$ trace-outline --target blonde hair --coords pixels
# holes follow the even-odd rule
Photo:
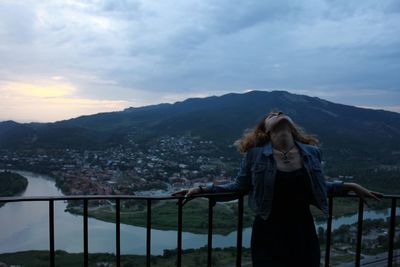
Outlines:
[[[265,121],[267,117],[274,114],[284,113],[280,111],[271,111],[260,120],[258,124],[254,127],[250,129],[246,129],[243,134],[241,138],[235,141],[234,145],[236,146],[240,153],[245,153],[250,149],[254,147],[259,147],[264,145],[270,142],[270,138],[269,133],[266,132],[266,128]],[[291,130],[292,128],[292,133],[294,140],[307,144],[318,145],[319,141],[314,135],[308,134],[299,126],[296,123],[290,124]]]

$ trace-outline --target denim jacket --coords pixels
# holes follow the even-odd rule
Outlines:
[[[273,157],[271,144],[270,143],[262,147],[256,147],[249,150],[244,156],[241,163],[239,171],[234,181],[230,183],[221,185],[215,185],[211,183],[207,185],[208,191],[212,193],[229,192],[236,192],[249,195],[248,200],[248,204],[252,211],[264,218],[267,218],[271,212],[274,188],[276,169],[276,163]],[[321,154],[319,149],[315,146],[301,143],[296,141],[296,144],[300,151],[303,158],[303,164],[311,181],[312,190],[315,202],[311,203],[318,208],[326,215],[328,214],[327,194],[338,195],[344,195],[347,193],[343,188],[343,181],[329,182],[324,178],[321,161]],[[227,199],[220,198],[216,201],[227,201]]]

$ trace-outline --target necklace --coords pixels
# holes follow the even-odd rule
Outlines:
[[[275,148],[273,148],[283,154],[283,163],[285,164],[289,164],[291,161],[288,159],[287,154],[289,152],[295,147],[295,144],[293,144],[293,145],[290,149],[285,152],[277,149]]]

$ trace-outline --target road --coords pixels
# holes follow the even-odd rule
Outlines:
[[[387,258],[388,254],[386,251],[385,253],[381,253],[373,256],[366,255],[362,255],[364,258],[360,261],[360,265],[362,266],[371,267],[386,267],[387,265]],[[400,249],[394,250],[393,257],[395,260],[393,263],[393,267],[398,266],[400,266]],[[334,266],[337,267],[352,267],[354,266],[354,262],[350,262],[352,263],[346,263]]]

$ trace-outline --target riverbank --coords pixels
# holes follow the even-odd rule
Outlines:
[[[26,189],[28,185],[28,180],[20,174],[8,171],[0,171],[0,196],[6,197],[15,196],[22,194]],[[0,203],[0,207],[4,205],[4,203]]]
[[[197,198],[184,205],[183,218],[183,231],[198,234],[207,234],[208,228],[208,200],[203,198]],[[178,220],[178,209],[176,204],[177,200],[164,200],[162,201],[152,201],[152,228],[162,230],[177,230]],[[217,203],[213,209],[213,233],[225,235],[229,234],[237,229],[237,203]],[[147,209],[145,201],[138,200],[136,201],[130,201],[128,205],[124,205],[124,201],[121,201],[121,223],[135,226],[146,227],[147,219]],[[115,210],[114,206],[106,205],[108,206],[92,207],[88,211],[89,217],[108,222],[115,222]],[[251,227],[254,215],[249,209],[245,208],[243,223],[244,227]],[[82,207],[74,207],[68,206],[67,211],[76,215],[83,215]]]
[[[197,198],[184,205],[183,216],[183,231],[198,234],[206,234],[208,230],[208,200],[203,198]],[[162,201],[152,201],[152,228],[162,230],[176,230],[178,222],[178,210],[176,204],[176,200],[164,200]],[[229,234],[237,229],[237,202],[217,202],[213,210],[213,233],[225,235]],[[146,227],[147,219],[147,213],[146,202],[142,200],[131,200],[127,201],[121,200],[121,223],[135,226]],[[333,212],[333,216],[337,217],[351,215],[356,213],[358,208],[358,200],[347,198],[336,198],[334,203]],[[115,223],[115,207],[112,205],[102,205],[92,206],[89,209],[88,216],[103,221]],[[247,195],[244,199],[244,205],[243,224],[244,228],[253,226],[254,213],[247,207]],[[314,217],[317,222],[323,222],[327,219],[324,214],[314,206],[311,206],[311,211]],[[67,212],[76,215],[83,215],[83,210],[81,205],[68,205]]]

